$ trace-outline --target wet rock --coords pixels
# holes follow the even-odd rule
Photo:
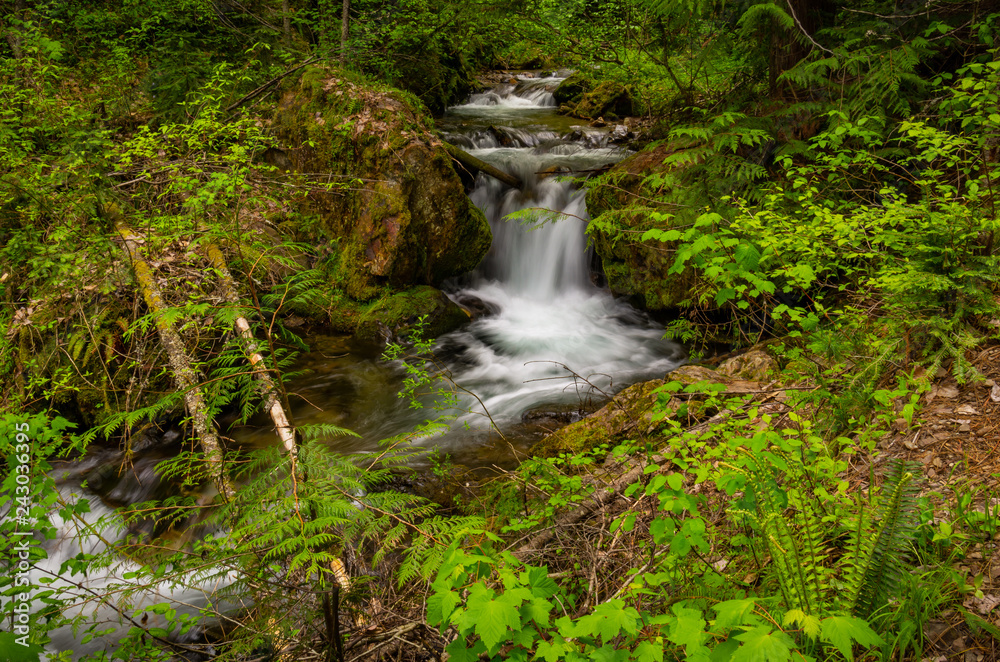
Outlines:
[[[723,375],[740,379],[762,382],[766,382],[779,372],[778,364],[773,357],[761,350],[751,350],[727,360],[720,364],[718,371]]]
[[[616,124],[609,133],[608,139],[611,143],[618,144],[626,143],[634,138],[634,133],[628,129],[627,125],[620,124]]]
[[[576,117],[585,118],[616,118],[632,115],[634,111],[633,92],[631,87],[615,81],[597,81],[589,75],[578,71],[562,82],[554,93],[555,100],[560,106],[561,111]]]
[[[459,292],[448,296],[473,320],[486,316],[498,314],[500,311],[500,307],[494,303],[488,302],[467,292]]]
[[[337,71],[317,66],[306,69],[299,81],[286,86],[274,118],[275,131],[296,171],[321,174],[332,188],[314,187],[302,205],[302,216],[318,218],[315,240],[325,242],[332,254],[330,261],[336,284],[356,301],[369,301],[390,291],[417,285],[435,285],[474,268],[488,249],[492,238],[485,218],[467,197],[450,158],[429,131],[429,121],[401,95],[364,86],[341,78]],[[355,178],[369,182],[363,186],[346,186]]]
[[[596,128],[602,128],[607,126],[607,122],[601,117],[596,118],[598,119],[593,120],[589,125]]]
[[[498,146],[505,147],[515,147],[517,146],[515,137],[508,131],[506,127],[500,127],[491,125],[488,130],[496,141]]]
[[[437,337],[461,327],[469,321],[469,316],[441,291],[429,286],[419,286],[379,300],[363,313],[358,323],[356,334],[359,338],[389,342],[409,333],[423,317],[420,334],[424,338]]]
[[[543,407],[530,410],[522,415],[522,423],[544,427],[551,429],[571,424],[582,420],[583,415],[578,407],[566,408]]]

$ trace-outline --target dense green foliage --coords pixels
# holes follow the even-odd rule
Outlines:
[[[327,0],[91,2],[5,4],[0,27],[0,434],[5,475],[0,508],[25,517],[4,519],[3,540],[16,540],[30,522],[37,542],[57,536],[58,521],[104,537],[105,548],[68,557],[53,584],[39,580],[27,659],[60,627],[84,644],[103,633],[87,609],[112,609],[125,637],[104,659],[164,659],[193,650],[182,639],[204,618],[221,622],[214,639],[220,659],[345,658],[341,613],[352,620],[346,646],[381,646],[364,617],[388,600],[411,626],[385,639],[420,632],[411,659],[614,660],[920,660],[927,647],[922,628],[944,606],[959,610],[969,630],[998,634],[992,624],[959,606],[979,588],[952,560],[1000,527],[988,495],[958,495],[949,510],[925,496],[915,467],[892,461],[861,490],[845,478],[851,460],[878,465],[878,441],[894,427],[914,427],[925,376],[949,372],[961,382],[977,378],[968,350],[998,335],[997,217],[993,178],[1000,142],[999,16],[987,2],[717,2],[713,0],[519,0],[465,3],[454,0],[355,1],[344,40],[340,4]],[[363,185],[346,161],[341,179],[291,172],[276,141],[275,109],[306,62],[337,68],[344,104],[312,118],[347,142],[372,86],[399,85],[436,113],[465,96],[480,70],[498,65],[576,68],[561,96],[565,111],[586,119],[639,115],[654,163],[641,173],[616,168],[590,184],[600,210],[589,230],[613,275],[611,256],[635,251],[683,288],[632,294],[680,313],[668,330],[684,340],[741,347],[772,337],[789,385],[777,410],[713,384],[666,382],[649,417],[652,426],[624,445],[523,464],[460,504],[467,512],[446,517],[428,500],[391,489],[413,455],[400,438],[376,455],[340,455],[327,445],[347,430],[301,427],[294,450],[229,449],[221,473],[190,431],[194,415],[245,422],[274,404],[256,380],[263,369],[288,382],[294,352],[304,347],[288,315],[378,317],[401,300],[346,301],[336,238],[325,236],[307,204]],[[184,428],[186,445],[158,468],[170,494],[93,522],[89,502],[57,491],[51,462],[102,445],[120,445],[125,467],[147,427]],[[174,383],[177,367],[156,333],[174,326],[201,379],[205,410],[193,413]],[[593,532],[562,538],[563,518],[633,469]],[[165,291],[156,309],[122,248],[124,229],[140,230],[143,258],[160,269]],[[185,614],[148,595],[163,587],[221,585],[208,605]],[[406,363],[409,387],[435,385],[423,358]],[[423,132],[426,110],[401,93],[411,131]],[[206,257],[221,247],[233,276],[224,276]],[[556,533],[537,549],[514,546],[550,528]],[[19,591],[12,571],[0,580],[11,605]],[[16,478],[30,441],[30,486]],[[113,577],[94,590],[78,578],[84,573]],[[232,328],[247,318],[254,347]],[[314,72],[303,85],[337,87]],[[237,287],[238,304],[220,294]]]

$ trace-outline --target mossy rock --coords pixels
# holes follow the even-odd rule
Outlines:
[[[531,454],[540,457],[555,457],[561,454],[580,454],[606,443],[614,443],[629,439],[636,439],[655,431],[659,424],[652,422],[652,414],[659,398],[655,390],[664,384],[664,380],[652,380],[632,385],[615,396],[606,406],[584,419],[566,426],[544,438],[531,448]],[[678,406],[672,401],[664,405],[673,408]]]
[[[332,274],[335,284],[356,301],[371,301],[388,290],[401,290],[417,285],[439,285],[446,279],[473,270],[488,250],[492,239],[486,218],[471,202],[441,143],[430,131],[430,121],[411,94],[374,85],[337,70],[315,67],[307,69],[297,82],[286,87],[274,119],[276,133],[293,168],[312,184],[301,208],[301,216],[319,218],[317,241],[325,241],[333,249]],[[317,180],[332,183],[322,187]]]
[[[387,340],[409,332],[423,319],[421,334],[426,338],[436,337],[454,330],[469,322],[469,317],[466,313],[439,290],[428,286],[419,286],[390,296],[380,300],[359,316],[355,333],[360,338],[379,340]]]
[[[564,80],[560,84],[553,93],[555,100],[559,105],[569,104],[574,105],[580,102],[584,94],[594,89],[597,85],[596,81],[589,75],[583,72],[575,72]]]
[[[650,311],[669,310],[685,306],[696,294],[701,283],[690,266],[679,273],[671,273],[679,242],[635,241],[635,237],[650,229],[664,230],[689,226],[698,210],[672,208],[658,220],[654,220],[650,209],[647,205],[647,199],[670,200],[671,190],[663,188],[652,190],[646,180],[649,175],[673,172],[682,178],[674,166],[665,165],[664,160],[686,148],[670,143],[660,143],[651,146],[616,165],[589,188],[587,194],[587,206],[592,218],[588,231],[607,278],[609,289],[617,296],[626,298],[636,305]],[[674,214],[668,221],[661,220],[669,214]]]
[[[589,119],[603,117],[608,120],[632,115],[634,112],[633,93],[631,86],[627,86],[615,81],[603,81],[593,89],[584,93],[572,111],[573,116]]]

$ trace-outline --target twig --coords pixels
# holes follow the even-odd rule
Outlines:
[[[787,4],[792,17],[797,26],[804,36],[815,46],[823,51],[833,55],[833,51],[824,47],[815,41],[811,35],[807,32],[797,16],[792,5],[791,0],[786,0],[786,4]]]
[[[317,56],[307,60],[301,64],[288,70],[276,77],[268,81],[227,107],[224,112],[228,113],[234,110],[244,103],[257,97],[269,88],[283,79],[292,73],[321,59]]]

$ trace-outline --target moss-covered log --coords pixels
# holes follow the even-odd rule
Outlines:
[[[145,301],[155,320],[156,328],[178,386],[182,392],[187,409],[209,466],[209,472],[218,491],[228,500],[234,496],[235,492],[231,483],[225,475],[224,455],[215,426],[214,420],[209,416],[198,374],[187,354],[182,339],[164,312],[167,307],[155,279],[151,268],[143,257],[139,248],[139,239],[123,222],[117,221],[116,229],[130,258],[135,276]]]
[[[522,184],[520,179],[495,167],[488,163],[448,143],[442,143],[449,155],[464,166],[473,170],[481,172],[495,178],[511,187],[517,188],[521,188]]]

